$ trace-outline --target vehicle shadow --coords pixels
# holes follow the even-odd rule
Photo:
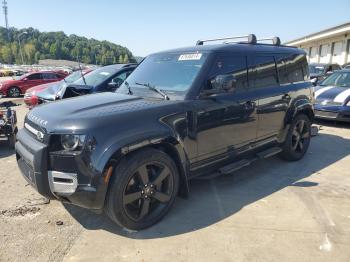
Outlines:
[[[349,155],[350,149],[350,140],[338,136],[327,134],[320,134],[313,138],[308,152],[303,159],[297,162],[286,162],[276,157],[266,160],[262,160],[231,175],[223,176],[208,180],[194,180],[190,182],[190,195],[188,199],[177,198],[174,206],[167,216],[160,222],[152,227],[138,232],[132,232],[124,230],[116,225],[104,215],[97,215],[87,210],[70,205],[64,205],[68,211],[86,230],[96,230],[101,229],[130,238],[139,239],[149,239],[166,237],[186,233],[210,226],[228,217],[233,216],[243,208],[278,191],[290,186],[307,188],[319,185],[307,179],[312,175]]]

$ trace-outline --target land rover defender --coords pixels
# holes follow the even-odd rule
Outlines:
[[[240,41],[236,37],[198,41],[195,46],[156,53],[146,57],[115,93],[103,93],[68,99],[34,108],[26,117],[24,127],[18,132],[16,150],[18,165],[25,179],[41,194],[47,197],[98,211],[104,210],[113,221],[126,228],[137,230],[151,226],[166,215],[178,195],[185,196],[189,193],[188,180],[200,176],[227,175],[256,161],[278,154],[284,159],[294,161],[302,159],[310,144],[311,126],[314,117],[312,85],[309,80],[308,66],[305,52],[300,49],[281,45],[279,38],[273,38],[273,44],[261,43],[253,34]],[[226,41],[222,44],[206,44],[215,41]]]

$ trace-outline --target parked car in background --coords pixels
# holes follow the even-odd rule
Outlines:
[[[350,122],[350,69],[346,69],[335,72],[321,82],[315,88],[315,106],[314,104],[316,118],[332,120]]]
[[[306,154],[311,138],[311,124],[313,120],[313,87],[309,80],[306,55],[302,49],[280,46],[279,38],[274,38],[274,45],[258,44],[255,35],[250,35],[248,41],[235,44],[203,45],[204,41],[198,41],[196,46],[166,51],[147,56],[115,92],[94,94],[35,107],[26,117],[24,127],[18,132],[16,147],[17,162],[23,176],[38,192],[44,196],[98,211],[105,211],[114,222],[129,229],[138,230],[151,226],[161,220],[171,208],[178,194],[185,196],[189,193],[188,180],[199,176],[228,175],[261,159],[278,154],[286,160],[297,161]],[[85,83],[93,86],[102,81],[107,90],[113,89],[126,78],[114,73],[117,68],[105,67],[86,74]],[[132,66],[118,66],[118,70],[129,70]]]
[[[61,89],[74,82],[80,78],[84,75],[92,71],[92,69],[86,69],[84,70],[79,70],[72,73],[60,81],[41,85],[33,87],[29,89],[25,92],[24,99],[25,104],[30,108],[42,103],[42,100],[50,101],[54,101],[57,97],[58,94]]]
[[[310,64],[309,65],[309,69],[311,82],[315,85],[317,85],[318,82],[323,80],[324,79],[329,75],[333,73],[334,71],[339,70],[342,68],[337,64],[330,64],[316,63],[312,63]]]
[[[343,65],[343,69],[350,69],[350,63],[347,63]]]
[[[10,80],[5,81],[0,83],[0,93],[3,96],[14,97],[18,97],[26,92],[31,87],[43,84],[59,81],[67,76],[61,72],[51,71],[40,71],[38,72],[32,72]]]
[[[58,93],[56,99],[61,99],[83,95],[88,94],[103,92],[112,92],[116,90],[124,81],[131,73],[137,66],[137,64],[116,64],[99,68],[85,75],[76,81],[62,88]],[[38,95],[39,102],[47,102],[47,96],[43,94]]]

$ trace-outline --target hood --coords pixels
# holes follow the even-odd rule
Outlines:
[[[47,100],[55,100],[59,92],[62,88],[66,87],[66,82],[62,80],[62,81],[46,84],[47,87],[37,92],[36,91],[36,96],[42,99]]]
[[[47,89],[60,83],[60,81],[58,82],[56,82],[44,84],[36,86],[33,87],[28,89],[26,92],[26,93],[35,92],[37,94],[41,93],[39,92],[43,92]]]
[[[350,98],[350,87],[346,87],[328,86],[316,86],[315,89],[315,99],[319,101],[323,101],[325,100],[335,102],[341,104],[345,104]]]
[[[60,91],[60,97],[61,99],[64,98],[74,97],[91,93],[94,88],[94,86],[86,85],[76,85],[72,84],[67,86],[66,85],[65,90]]]
[[[117,120],[119,123],[125,121],[131,117],[143,117],[138,113],[141,109],[144,113],[145,110],[168,104],[174,103],[177,101],[172,101],[156,99],[151,99],[115,93],[99,93],[89,95],[61,100],[41,105],[36,107],[27,114],[26,121],[28,120],[36,125],[43,127],[48,133],[57,132],[69,132],[82,130],[86,131],[86,129],[100,128],[106,125],[109,125]],[[124,120],[120,120],[122,115]],[[162,110],[156,110],[160,112]]]

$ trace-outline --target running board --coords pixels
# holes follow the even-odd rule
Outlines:
[[[266,150],[260,152],[256,154],[256,157],[253,157],[249,159],[243,159],[239,161],[232,163],[223,167],[219,169],[219,174],[230,174],[242,168],[250,165],[250,164],[258,159],[264,159],[272,156],[277,154],[281,152],[283,150],[279,147],[273,147]],[[216,174],[213,176],[217,176]]]
[[[257,159],[255,158],[250,159],[252,160],[245,159],[238,161],[223,167],[219,169],[219,172],[222,174],[230,174],[240,169],[249,165],[254,161]]]
[[[257,153],[256,155],[260,158],[264,159],[272,156],[277,154],[281,152],[283,150],[279,147],[274,147],[270,148],[261,152]]]

